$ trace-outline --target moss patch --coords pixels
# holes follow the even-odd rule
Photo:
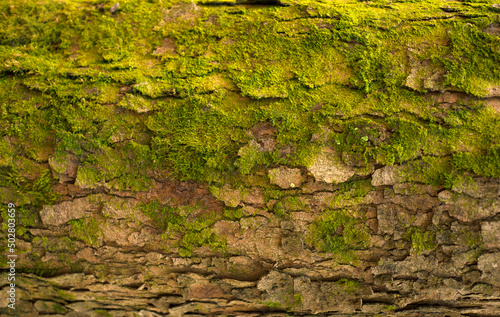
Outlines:
[[[178,248],[180,256],[189,257],[198,249],[205,246],[216,252],[224,254],[227,247],[225,238],[214,233],[211,227],[216,221],[222,218],[221,215],[213,213],[206,213],[195,216],[193,214],[198,208],[189,206],[179,207],[172,207],[168,205],[161,205],[156,201],[141,206],[142,211],[152,220],[154,226],[163,232],[162,237],[167,241],[172,239],[176,242],[171,246]]]
[[[453,153],[453,169],[473,171],[482,175],[497,175],[497,143],[485,143],[498,129],[498,115],[465,107],[459,117],[437,108],[414,91],[407,89],[408,75],[421,84],[416,90],[426,92],[434,88],[428,83],[438,80],[439,89],[450,87],[472,95],[483,96],[500,82],[498,66],[498,39],[483,30],[497,18],[481,4],[453,4],[465,13],[465,20],[447,19],[451,14],[440,9],[444,2],[398,2],[387,6],[377,2],[333,2],[295,1],[291,7],[213,7],[170,1],[158,3],[125,1],[120,4],[120,10],[112,14],[91,2],[79,1],[64,3],[45,0],[35,5],[19,5],[12,1],[3,3],[1,20],[9,27],[0,32],[1,99],[9,102],[2,105],[3,136],[15,137],[9,141],[2,139],[2,166],[10,166],[13,153],[25,155],[36,160],[45,160],[55,151],[75,152],[82,164],[78,181],[84,187],[107,186],[116,189],[143,190],[147,188],[150,169],[172,169],[179,178],[207,181],[240,178],[251,173],[256,166],[276,164],[304,165],[313,150],[309,141],[314,133],[328,127],[334,130],[330,142],[344,153],[343,159],[385,164],[401,163],[426,155]],[[247,130],[258,122],[271,122],[277,129],[277,151],[263,154],[248,144]],[[448,122],[463,122],[461,126],[447,126],[435,121],[435,114],[445,112]],[[443,70],[435,79],[426,78],[425,67]],[[473,142],[465,147],[461,140],[465,134]]]
[[[89,245],[94,246],[99,246],[100,242],[99,240],[102,236],[102,232],[100,228],[99,221],[94,218],[88,218],[86,219],[78,219],[69,221],[68,223],[70,227],[70,234],[69,232],[70,237],[78,239]]]
[[[311,226],[311,244],[319,250],[338,254],[347,263],[356,250],[366,247],[366,231],[359,219],[340,209],[359,204],[371,187],[366,179],[375,166],[400,164],[406,181],[452,188],[465,172],[488,177],[500,177],[500,116],[482,101],[485,96],[494,94],[500,83],[500,38],[487,32],[489,24],[498,23],[498,14],[491,9],[492,1],[452,3],[460,13],[443,11],[449,1],[330,1],[290,0],[290,6],[205,6],[201,2],[120,0],[120,10],[110,14],[111,3],[105,2],[41,0],[33,3],[10,0],[0,2],[0,24],[7,26],[0,31],[0,200],[20,204],[23,227],[33,227],[41,206],[55,203],[54,180],[47,162],[70,155],[78,162],[75,184],[88,191],[143,191],[171,176],[181,180],[204,182],[218,190],[224,184],[242,191],[229,206],[238,206],[248,185],[264,188],[267,202],[276,200],[273,211],[283,217],[290,211],[307,209],[299,194],[271,189],[265,171],[283,166],[304,170],[321,149],[330,148],[357,174],[340,187],[328,210]],[[144,208],[154,226],[186,256],[205,246],[224,251],[224,239],[215,235],[211,227],[217,219],[238,219],[244,216],[237,208],[218,215],[185,207],[175,208],[157,203]],[[99,239],[97,220],[79,220],[70,223],[73,237],[92,245]],[[424,232],[410,231],[415,250],[432,249],[431,237]],[[268,127],[268,135],[255,133],[259,125]],[[446,89],[451,97],[442,94]]]
[[[348,210],[328,210],[311,224],[309,242],[320,251],[329,252],[333,254],[340,263],[348,263],[356,261],[354,250],[368,247],[369,236],[368,229],[365,227],[360,218],[356,218]]]

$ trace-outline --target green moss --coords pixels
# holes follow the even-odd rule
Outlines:
[[[265,201],[267,202],[271,199],[274,199],[279,200],[288,195],[288,193],[284,191],[275,189],[273,188],[264,188]]]
[[[216,251],[222,254],[226,253],[227,249],[227,243],[225,239],[217,235],[209,228],[206,228],[200,231],[193,231],[185,233],[179,242],[179,255],[186,257],[190,257],[196,249],[204,246],[208,246],[211,250]]]
[[[390,165],[396,162],[399,163],[413,159],[421,155],[421,151],[428,139],[428,133],[426,128],[417,122],[401,119],[396,119],[390,123],[392,129],[395,131],[392,135],[388,145],[383,148],[385,156],[384,160]]]
[[[295,211],[303,211],[308,209],[309,208],[305,200],[297,196],[285,196],[273,206],[273,212],[277,215],[281,217],[287,216],[290,212]]]
[[[398,308],[398,306],[396,305],[386,305],[388,306],[384,306],[383,309],[387,311],[392,311]]]
[[[241,148],[238,152],[240,158],[236,160],[235,164],[239,169],[241,174],[244,175],[249,174],[253,167],[257,165],[261,165],[265,164],[269,162],[269,154],[261,151],[255,146],[251,144],[247,144],[247,145]]]
[[[284,308],[282,304],[280,302],[272,301],[269,301],[262,303],[267,307],[274,310],[282,310]]]
[[[471,261],[477,260],[478,257],[484,252],[483,245],[483,241],[480,232],[476,232],[469,230],[464,229],[457,232],[452,233],[452,239],[458,243],[462,245],[467,246],[469,251],[473,251],[470,260]]]
[[[500,177],[500,146],[498,145],[487,150],[486,153],[468,153],[460,152],[453,155],[452,159],[452,163],[455,168],[459,171],[471,171],[478,175],[492,177]]]
[[[431,230],[426,230],[422,228],[418,227],[409,227],[406,232],[406,237],[410,240],[412,245],[412,249],[414,250],[415,254],[420,254],[425,251],[430,251],[434,250],[437,246],[436,239],[436,234]]]
[[[54,303],[53,305],[52,303],[52,308],[54,312],[61,314],[63,314],[67,312],[67,309],[63,306],[56,303]]]
[[[398,62],[394,55],[390,54],[387,46],[382,42],[376,40],[367,45],[357,45],[349,52],[348,56],[351,66],[355,71],[355,78],[351,79],[352,84],[366,93],[369,93],[380,89],[391,88],[402,83],[404,79],[404,74],[396,65]],[[399,71],[392,71],[395,69]]]
[[[340,184],[339,189],[335,194],[328,202],[328,207],[332,209],[336,209],[343,208],[347,206],[354,206],[359,204],[363,202],[364,198],[368,192],[372,189],[371,180],[358,180],[356,181],[352,181]]]
[[[59,297],[64,300],[69,301],[74,301],[76,298],[76,296],[70,292],[63,290],[58,290],[56,291]]]
[[[56,240],[52,239],[43,244],[48,252],[54,252],[71,253],[75,251],[76,251],[75,242],[69,237],[61,237]]]
[[[179,208],[175,208],[168,205],[162,205],[155,201],[152,202],[141,206],[142,211],[152,220],[154,226],[163,231],[162,237],[167,241],[173,238],[176,240],[175,247],[179,247],[179,254],[185,257],[189,257],[200,247],[207,246],[212,250],[224,254],[227,250],[227,243],[225,238],[214,233],[211,226],[222,217],[213,213],[203,214],[193,219],[192,215],[197,209],[197,207],[186,206]]]
[[[478,248],[482,246],[482,239],[480,234],[478,233],[473,232],[469,231],[465,231],[464,234],[466,245],[471,248]]]
[[[35,227],[38,219],[38,212],[36,209],[29,206],[23,207],[25,206],[16,206],[15,210],[16,220],[17,225],[16,226],[16,235],[20,237],[28,238],[30,235],[28,230]],[[5,208],[1,213],[2,219],[8,219],[7,208]],[[8,230],[8,224],[5,220],[2,225],[2,230]]]
[[[24,235],[28,232],[29,228],[33,228],[36,227],[38,219],[38,213],[36,209],[32,208],[17,207],[16,212],[18,224],[16,227],[16,232],[19,236],[23,236]]]
[[[495,60],[499,58],[498,48],[500,47],[500,41],[492,35],[485,33],[480,29],[485,27],[484,22],[479,20],[474,23],[463,24],[461,23],[454,23],[450,31],[451,51],[449,57],[443,59],[443,63],[447,72],[445,79],[445,83],[456,87],[465,92],[473,95],[482,96],[486,95],[490,83],[499,81],[500,68]]]
[[[344,278],[341,278],[340,280],[335,283],[337,283],[345,288],[345,289],[348,294],[352,294],[359,288],[360,284],[358,281],[348,279]]]
[[[17,160],[25,164],[16,167],[12,166],[5,168],[0,168],[0,173],[2,176],[2,181],[0,181],[0,186],[5,187],[2,192],[6,203],[13,202],[19,206],[31,203],[31,207],[25,206],[29,212],[24,213],[24,209],[21,210],[21,217],[25,217],[30,213],[36,214],[33,207],[39,207],[44,204],[54,203],[59,195],[52,190],[53,178],[49,169],[45,169],[38,164],[32,162],[30,159]],[[34,221],[34,217],[23,218],[28,224]]]
[[[255,68],[247,72],[241,72],[235,73],[233,78],[241,91],[243,96],[247,96],[258,99],[265,98],[288,98],[288,90],[293,89],[287,85],[291,76],[288,70],[280,66],[259,65]]]
[[[303,295],[300,293],[296,293],[292,291],[290,294],[284,294],[283,298],[281,300],[277,301],[266,301],[262,303],[265,306],[270,310],[287,311],[291,310],[296,307],[300,305],[303,301]]]
[[[93,188],[100,186],[104,186],[115,189],[124,190],[132,190],[139,191],[148,189],[151,183],[149,173],[156,165],[157,160],[155,155],[147,145],[139,144],[133,141],[129,141],[119,146],[113,147],[104,147],[97,153],[87,155],[86,160],[78,170],[76,183],[82,187]]]
[[[48,204],[54,203],[59,196],[59,195],[52,190],[53,179],[51,171],[47,169],[43,172],[41,176],[34,181],[32,187],[29,191],[32,197],[32,201],[37,205]]]
[[[437,186],[443,185],[447,188],[451,188],[458,177],[454,172],[449,157],[440,157],[424,156],[419,160],[415,161],[406,166],[404,171],[402,173],[407,181],[417,182]]]
[[[94,218],[89,218],[85,219],[81,219],[71,220],[68,223],[70,227],[70,237],[78,239],[89,245],[94,246],[100,246],[100,239],[102,236],[102,232],[100,228],[100,224],[98,220]]]
[[[107,317],[112,317],[113,315],[107,311],[106,310],[96,309],[92,311],[98,316]]]
[[[152,202],[141,206],[141,209],[145,215],[149,217],[152,221],[154,226],[163,231],[165,230],[170,226],[179,224],[186,220],[180,215],[178,208],[172,207],[168,205],[161,205],[157,200]]]
[[[156,105],[149,100],[144,98],[143,97],[131,94],[126,94],[126,95],[117,105],[126,109],[129,109],[135,111],[139,113],[145,112],[152,111],[156,109]]]
[[[452,105],[443,105],[429,97],[429,89],[460,91],[480,98],[500,82],[499,38],[484,31],[488,24],[499,21],[489,2],[453,2],[453,7],[464,13],[456,20],[440,8],[449,5],[444,1],[403,1],[388,3],[377,1],[292,1],[289,7],[251,6],[226,7],[196,6],[189,2],[120,0],[120,10],[111,15],[109,2],[102,11],[94,1],[61,1],[45,0],[21,4],[13,0],[1,1],[0,60],[0,190],[2,201],[14,200],[25,208],[19,210],[23,227],[33,227],[40,207],[58,200],[51,188],[55,183],[46,164],[49,158],[72,154],[79,160],[76,184],[82,188],[139,191],[148,190],[154,180],[162,182],[165,175],[216,184],[269,186],[262,175],[263,169],[277,165],[310,166],[310,160],[325,146],[334,147],[347,165],[360,167],[400,164],[406,181],[452,187],[466,171],[491,178],[500,176],[500,121],[497,113],[479,101],[462,100]],[[209,229],[220,214],[194,220],[188,207],[178,209],[159,204],[145,211],[157,229],[177,237],[178,245],[186,255],[203,245],[223,249],[224,242]],[[318,250],[346,253],[363,245],[364,233],[331,234],[341,227],[346,232],[361,225],[344,211],[329,211],[313,226]],[[331,204],[332,209],[359,203],[371,188],[369,180],[343,184]],[[278,200],[273,211],[283,217],[290,211],[307,208],[300,199],[284,191],[265,189],[266,201]],[[262,142],[251,130],[256,124],[268,122],[276,129],[274,150],[265,153],[254,142]],[[75,238],[95,244],[95,236],[82,232],[89,223],[78,221],[72,223]],[[417,251],[431,242],[424,232],[411,232]],[[240,219],[243,214],[238,210],[225,211],[225,219]],[[324,139],[314,137],[324,132]]]
[[[30,265],[26,267],[21,266],[19,269],[20,272],[23,272],[32,274],[43,277],[53,277],[57,273],[60,268],[61,267],[56,267],[50,262],[44,262],[40,260],[42,259],[36,258],[30,263]]]
[[[159,134],[153,140],[153,145],[156,151],[172,164],[179,177],[190,179],[205,180],[214,179],[220,176],[222,172],[229,172],[235,169],[233,165],[237,151],[237,140],[244,139],[243,130],[238,127],[238,122],[231,122],[228,116],[216,109],[210,110],[210,103],[200,98],[194,98],[188,101],[173,105],[168,113],[159,113],[148,122],[148,127]]]
[[[351,262],[355,261],[354,250],[366,248],[368,246],[369,238],[368,230],[362,222],[360,218],[356,218],[346,210],[328,210],[311,224],[311,233],[309,238],[309,242],[320,251],[329,252],[336,256],[339,262]]]
[[[225,209],[223,214],[223,218],[230,220],[237,220],[241,219],[245,215],[242,209],[238,208],[234,209]]]
[[[114,272],[108,264],[100,264],[98,265],[94,265],[93,268],[94,273],[97,278],[101,280],[108,281],[113,279],[116,272]]]
[[[356,7],[356,13],[351,5],[331,6],[316,3],[307,10],[297,7],[275,11],[261,10],[241,11],[251,19],[243,23],[227,9],[204,9],[203,17],[216,16],[218,21],[224,21],[224,29],[192,20],[198,27],[188,28],[183,24],[174,26],[170,21],[163,21],[160,14],[146,15],[148,4],[140,4],[130,11],[130,3],[125,3],[119,15],[120,24],[109,14],[99,15],[91,5],[86,5],[76,13],[70,5],[65,10],[67,15],[60,24],[60,29],[51,28],[46,34],[58,34],[61,42],[54,46],[48,42],[38,43],[50,46],[52,60],[62,63],[65,59],[57,57],[58,48],[68,55],[72,43],[78,43],[79,64],[91,56],[92,47],[98,47],[102,61],[90,59],[89,65],[99,64],[104,71],[89,68],[85,71],[72,68],[71,64],[65,64],[65,72],[70,78],[58,81],[56,85],[38,86],[59,97],[66,98],[76,91],[75,80],[89,81],[107,91],[103,84],[113,81],[132,85],[135,92],[154,98],[167,94],[181,95],[193,97],[204,92],[213,92],[215,88],[201,88],[204,78],[222,78],[212,75],[223,67],[230,70],[231,78],[242,93],[256,98],[271,97],[288,97],[293,103],[276,104],[255,114],[257,119],[274,121],[280,129],[278,138],[284,144],[301,140],[296,153],[303,152],[309,134],[298,127],[313,128],[305,113],[294,105],[298,98],[307,103],[310,99],[325,102],[322,90],[317,88],[333,83],[349,86],[349,82],[337,80],[349,77],[337,72],[339,68],[355,73],[351,79],[354,88],[376,93],[381,89],[390,90],[384,93],[386,100],[379,100],[377,107],[387,112],[397,111],[402,92],[394,93],[402,82],[400,60],[402,54],[393,52],[402,44],[397,39],[402,38],[394,28],[386,36],[371,27],[375,25],[395,26],[404,14],[414,17],[436,14],[431,10],[422,11],[422,4],[397,4],[405,7],[406,11],[387,11],[372,5]],[[237,148],[233,141],[242,141],[241,132],[227,125],[238,126],[238,121],[226,109],[211,96],[191,99],[201,101],[200,108],[215,110],[216,126],[211,116],[205,116],[190,126],[183,123],[193,121],[189,116],[175,117],[168,121],[158,116],[162,126],[172,126],[172,129],[152,129],[160,135],[155,141],[155,150],[168,158],[182,176],[194,179],[211,179],[232,169]],[[398,130],[382,159],[389,163],[411,159],[418,154],[417,140],[426,139],[420,127],[416,130],[409,125]],[[328,94],[328,102],[320,111],[325,119],[341,111],[344,115],[364,108],[358,106],[364,95],[350,89],[355,98],[346,98],[345,94]],[[175,43],[173,53],[164,58],[166,73],[144,66],[147,61],[159,66],[138,50],[160,46],[160,36],[168,36]],[[331,30],[319,29],[311,24],[299,22],[288,27],[278,21],[284,18],[311,15],[324,18],[340,15],[340,22]],[[247,150],[238,163],[244,175],[254,166],[266,161]],[[135,110],[154,109],[140,97],[128,93],[121,106]],[[71,141],[60,131],[60,135],[70,147],[77,151],[82,148],[83,135],[74,132]],[[428,26],[422,36],[412,29],[402,28],[402,34],[412,34],[417,39],[433,32]],[[151,34],[152,27],[154,36],[148,36],[149,44],[137,37],[133,43],[132,29],[138,34]],[[62,8],[47,2],[44,11],[54,14]],[[116,87],[109,97],[97,97],[102,102],[112,101],[118,91]],[[92,23],[77,23],[80,14],[88,15]],[[369,158],[376,157],[365,151],[366,144],[360,143],[361,151]],[[180,6],[177,11],[189,15],[189,6]],[[294,31],[294,27],[308,29],[304,36]],[[460,28],[455,31],[467,38],[473,36]],[[44,65],[37,61],[21,69],[35,69],[35,65]],[[204,137],[196,136],[185,132],[201,130]],[[358,140],[368,143],[370,135],[360,135]],[[34,20],[46,18],[37,9]],[[264,18],[273,23],[258,24],[254,22]],[[70,23],[74,24],[77,41],[73,38]],[[93,23],[97,26],[92,29],[95,36],[91,38],[89,25]],[[215,137],[241,134],[233,139]],[[303,86],[292,83],[295,75]],[[17,23],[15,27],[25,30],[26,25]],[[466,41],[457,35],[454,42]],[[268,15],[276,19],[277,23],[267,19]],[[46,65],[42,73],[54,66]],[[40,27],[45,28],[44,23],[34,23]],[[232,40],[242,35],[244,40]],[[486,36],[480,39],[486,41],[492,40]],[[214,87],[232,87],[225,84]],[[195,111],[194,116],[199,117],[200,113]],[[240,127],[249,127],[247,122]],[[91,176],[88,181],[97,181]],[[273,62],[264,65],[262,61]],[[130,45],[139,41],[140,45]],[[340,86],[339,91],[347,88]],[[357,30],[361,26],[365,31]]]
[[[10,144],[7,139],[0,139],[0,166],[8,166],[11,164],[12,160],[13,153]]]

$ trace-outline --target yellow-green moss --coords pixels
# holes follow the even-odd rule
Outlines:
[[[154,226],[163,232],[162,237],[167,241],[174,238],[177,241],[173,247],[177,247],[181,256],[190,257],[199,247],[207,246],[214,251],[223,254],[227,251],[227,243],[225,238],[216,234],[211,227],[218,220],[223,217],[213,213],[203,214],[193,219],[191,215],[196,209],[196,207],[186,206],[180,208],[167,205],[162,205],[157,201],[152,202],[141,206],[142,211],[152,220]]]
[[[102,236],[102,231],[100,228],[100,223],[98,219],[92,218],[82,219],[70,220],[68,223],[70,227],[70,231],[69,233],[70,237],[78,239],[89,245],[94,246],[99,246],[100,242],[99,240]]]
[[[436,234],[431,230],[426,230],[419,227],[409,227],[406,232],[406,236],[411,242],[412,251],[416,254],[420,254],[425,251],[430,251],[434,250],[437,246],[436,239]]]
[[[367,248],[369,241],[369,235],[368,230],[362,222],[362,218],[358,218],[346,210],[327,210],[311,224],[309,243],[320,251],[332,253],[338,262],[343,263],[352,263],[356,262],[356,257],[353,250]]]
[[[37,206],[54,202],[56,197],[49,189],[52,180],[43,167],[37,175],[23,163],[23,170],[14,164],[24,159],[39,167],[51,157],[64,153],[74,153],[80,162],[76,183],[82,187],[140,191],[148,189],[155,172],[169,170],[179,179],[224,183],[241,183],[272,165],[304,166],[320,146],[327,145],[339,150],[345,163],[372,165],[408,164],[414,181],[451,187],[456,176],[467,170],[483,176],[496,177],[500,175],[500,122],[498,114],[482,103],[463,100],[448,110],[424,95],[430,89],[455,90],[480,98],[500,83],[500,39],[483,30],[499,18],[490,8],[493,1],[453,3],[454,8],[463,12],[461,19],[451,19],[453,14],[441,10],[450,3],[446,1],[335,1],[290,0],[288,7],[266,6],[205,6],[179,1],[120,1],[120,10],[110,14],[111,3],[105,2],[103,9],[94,1],[39,1],[35,4],[7,0],[0,3],[0,24],[7,26],[0,31],[0,185],[10,193],[16,193],[20,202]],[[276,148],[270,152],[262,152],[251,145],[249,129],[264,121],[276,128]],[[312,136],[329,128],[326,140],[312,141]],[[427,77],[437,71],[441,81],[432,84]]]

